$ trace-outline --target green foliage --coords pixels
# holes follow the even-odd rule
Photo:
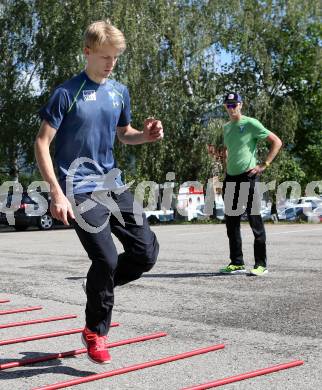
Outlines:
[[[144,119],[149,116],[161,118],[166,135],[162,142],[139,146],[116,144],[115,153],[127,180],[164,182],[166,173],[170,171],[176,172],[176,181],[198,180],[204,183],[211,174],[211,161],[207,153],[206,143],[222,144],[222,125],[226,120],[221,104],[224,93],[232,89],[238,90],[245,98],[244,113],[257,118],[269,129],[278,134],[283,139],[284,151],[266,174],[279,179],[305,180],[319,180],[322,171],[321,96],[321,26],[319,22],[319,0],[307,2],[297,0],[277,1],[233,0],[229,1],[147,0],[132,1],[118,0],[5,0],[0,11],[0,34],[2,38],[0,59],[0,122],[0,168],[15,177],[26,168],[32,171],[34,164],[33,143],[39,124],[36,113],[57,85],[83,69],[82,42],[83,33],[87,25],[95,20],[108,18],[125,33],[128,48],[119,61],[113,77],[129,86],[132,104],[132,125],[141,130]],[[258,156],[264,158],[268,146],[262,144]]]
[[[0,114],[0,137],[1,141],[0,146],[0,166],[5,172],[13,177],[17,177],[19,170],[26,165],[31,153],[30,146],[33,142],[34,134],[33,135],[35,119],[34,113],[36,105],[36,101],[33,95],[32,79],[34,72],[34,48],[32,44],[34,33],[32,15],[32,1],[19,1],[5,1],[2,5],[0,16],[0,32],[1,40],[0,63],[0,103],[1,107]]]
[[[277,186],[285,181],[295,181],[301,184],[302,187],[305,188],[306,180],[306,176],[298,161],[292,157],[290,153],[284,150],[285,151],[281,151],[279,155],[272,165],[264,172],[263,177],[263,182],[268,182],[276,180]]]

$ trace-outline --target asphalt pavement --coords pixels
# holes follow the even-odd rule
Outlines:
[[[246,275],[223,276],[218,273],[219,268],[228,264],[228,243],[224,225],[204,225],[169,225],[152,227],[159,240],[161,249],[157,265],[140,279],[128,285],[117,288],[113,318],[121,326],[110,329],[109,342],[165,331],[166,337],[111,349],[112,364],[101,366],[89,362],[85,354],[6,370],[0,370],[0,389],[26,390],[146,362],[221,343],[225,345],[224,349],[153,367],[75,386],[79,389],[94,390],[108,389],[113,390],[175,390],[295,360],[303,360],[305,365],[223,386],[231,390],[318,390],[322,388],[322,224],[287,224],[267,225],[269,273],[266,277],[254,277]],[[47,231],[29,230],[25,232],[14,232],[11,228],[0,230],[0,300],[8,298],[10,302],[0,304],[0,339],[2,340],[83,327],[85,298],[81,285],[86,275],[90,263],[72,228]],[[0,346],[0,365],[12,361],[82,348],[79,333],[59,337]],[[3,324],[74,313],[78,318],[2,329]],[[244,257],[249,270],[253,265],[252,232],[246,223],[242,227]],[[1,311],[41,305],[43,310],[1,315]],[[117,248],[121,252],[121,245],[116,241]]]

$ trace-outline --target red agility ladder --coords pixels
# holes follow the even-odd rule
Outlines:
[[[71,386],[89,382],[101,379],[123,374],[134,371],[158,365],[164,364],[178,360],[183,359],[217,350],[225,348],[223,344],[213,345],[209,347],[199,349],[183,353],[177,355],[171,356],[156,360],[142,363],[118,369],[97,374],[90,375],[83,378],[78,378],[67,381],[41,387],[32,390],[54,390],[64,388]]]
[[[33,335],[34,336],[28,336],[14,339],[0,340],[0,346],[24,342],[37,340],[50,338],[63,336],[82,332],[84,328],[76,328],[74,329],[66,330],[49,333]],[[111,327],[119,326],[118,322],[113,324],[111,324]]]
[[[281,364],[267,368],[261,369],[254,371],[234,376],[228,377],[223,379],[217,380],[203,384],[198,385],[181,389],[184,390],[203,390],[217,387],[236,382],[263,375],[286,369],[304,364],[304,362],[300,360],[294,361],[287,363]]]
[[[19,322],[15,322],[4,324],[0,324],[0,329],[22,326],[35,324],[49,322],[62,320],[69,319],[77,318],[77,315],[62,315],[64,316],[51,317],[38,319],[25,321]]]
[[[0,365],[0,370],[3,370],[32,364],[46,361],[64,358],[66,357],[79,355],[87,352],[86,348],[79,349],[65,352],[64,352],[33,358],[27,359],[23,359],[13,362],[5,363]],[[112,348],[130,344],[146,341],[166,336],[168,334],[162,332],[152,334],[124,340],[121,340],[116,342],[108,343],[107,348]]]
[[[40,306],[36,306],[34,307],[30,307],[15,309],[8,310],[4,311],[0,311],[0,315],[4,315],[18,313],[29,311],[40,310],[43,308]]]

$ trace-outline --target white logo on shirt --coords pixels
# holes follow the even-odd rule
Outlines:
[[[94,90],[83,90],[83,95],[84,101],[96,101],[96,91]]]
[[[119,106],[119,102],[115,99],[116,97],[116,95],[114,91],[109,91],[109,93],[108,91],[109,95],[112,99],[113,107],[115,108]]]

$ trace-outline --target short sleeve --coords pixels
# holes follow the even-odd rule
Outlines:
[[[271,133],[271,132],[262,125],[262,123],[255,119],[252,119],[251,123],[252,127],[253,136],[258,140],[262,140],[268,137]]]
[[[131,111],[130,98],[129,93],[127,88],[125,87],[123,91],[122,92],[123,101],[122,104],[122,108],[120,116],[118,121],[117,126],[122,127],[127,126],[131,121]]]
[[[58,130],[68,110],[68,99],[66,90],[62,88],[58,87],[54,92],[47,103],[47,104],[42,107],[39,111],[39,115],[42,120],[46,120],[52,127]]]

